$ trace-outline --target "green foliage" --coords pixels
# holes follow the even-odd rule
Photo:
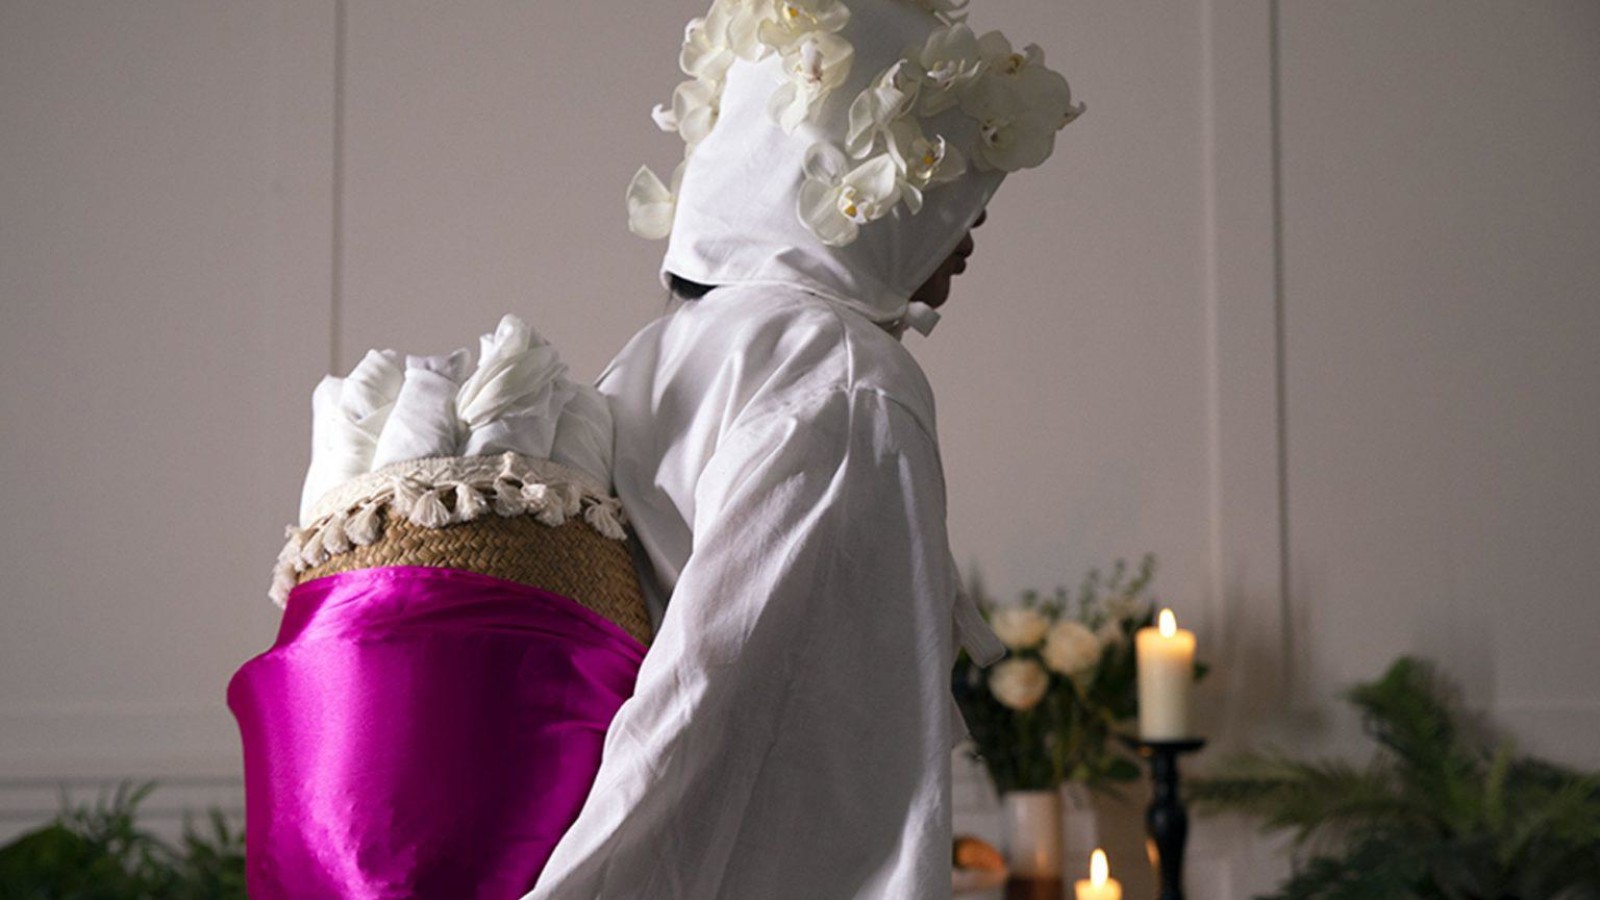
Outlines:
[[[121,784],[110,797],[102,796],[93,807],[66,807],[53,823],[24,835],[0,848],[0,895],[9,900],[227,900],[246,897],[243,834],[231,828],[220,811],[210,811],[205,831],[186,820],[180,847],[175,847],[137,826],[138,805],[155,789],[155,783]]]
[[[1144,596],[1156,572],[1156,558],[1148,553],[1135,568],[1118,559],[1107,576],[1091,568],[1075,594],[1063,586],[1047,599],[1036,592],[1023,593],[1021,606],[1035,610],[1051,622],[1076,621],[1100,636],[1103,651],[1092,669],[1071,675],[1050,670],[1044,661],[1042,644],[1012,649],[1009,657],[1037,661],[1049,675],[1049,687],[1040,703],[1029,710],[1015,710],[999,702],[989,684],[993,669],[985,670],[962,653],[953,672],[953,691],[973,738],[973,756],[984,765],[999,792],[1052,788],[1067,779],[1101,789],[1138,779],[1142,769],[1114,738],[1137,714],[1136,658],[1133,636],[1138,629],[1152,625],[1156,604]],[[990,615],[996,607],[976,578],[967,590]]]
[[[1453,693],[1427,664],[1409,657],[1400,659],[1378,680],[1352,688],[1346,696],[1361,712],[1365,729],[1379,748],[1365,768],[1334,760],[1297,761],[1275,751],[1229,759],[1209,778],[1191,782],[1189,796],[1200,812],[1236,811],[1262,817],[1264,830],[1292,832],[1299,847],[1314,850],[1308,862],[1268,900],[1590,900],[1600,897],[1600,773],[1583,773],[1517,754],[1510,742],[1493,742],[1461,719]]]

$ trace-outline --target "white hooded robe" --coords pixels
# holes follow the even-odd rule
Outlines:
[[[851,5],[857,71],[815,122],[787,135],[765,113],[780,62],[737,63],[729,73],[718,121],[685,168],[664,270],[719,288],[649,325],[627,345],[599,382],[616,418],[614,481],[643,551],[646,580],[666,605],[632,699],[623,705],[607,735],[602,763],[587,804],[552,856],[530,900],[908,900],[951,894],[950,751],[962,728],[949,691],[957,644],[987,663],[1003,652],[970,602],[960,598],[945,526],[946,502],[930,385],[897,336],[907,321],[909,296],[955,248],[1001,182],[1000,173],[972,173],[930,192],[919,214],[897,211],[865,226],[849,247],[825,248],[795,216],[803,156],[814,140],[839,140],[849,99],[938,23],[913,3],[860,1]],[[952,112],[947,133],[970,140],[972,125]]]

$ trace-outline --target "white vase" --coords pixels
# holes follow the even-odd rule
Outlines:
[[[1062,874],[1062,815],[1061,796],[1055,789],[1006,792],[1001,798],[1007,862],[1013,879],[1059,879]]]

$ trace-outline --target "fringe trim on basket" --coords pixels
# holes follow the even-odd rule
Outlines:
[[[557,527],[576,516],[601,535],[614,540],[625,540],[625,517],[620,501],[587,473],[546,460],[508,452],[499,456],[433,458],[398,463],[348,481],[318,500],[312,521],[306,527],[288,526],[285,544],[278,557],[269,596],[281,609],[300,574],[350,550],[376,542],[382,536],[381,515],[401,516],[422,527],[436,528],[477,519],[492,513],[505,517],[532,515],[547,526]]]

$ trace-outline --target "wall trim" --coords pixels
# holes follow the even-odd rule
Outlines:
[[[230,777],[237,775],[242,763],[236,726],[224,706],[217,704],[145,704],[86,704],[51,707],[0,709],[0,778],[9,783],[32,779],[91,779],[150,778],[159,780]]]
[[[1288,581],[1283,387],[1282,288],[1276,97],[1276,6],[1273,0],[1205,0],[1202,19],[1202,110],[1204,142],[1209,373],[1212,573],[1209,641],[1222,686],[1212,692],[1225,695],[1215,721],[1222,737],[1245,734],[1265,712],[1282,706],[1282,686],[1290,676],[1286,585]]]

